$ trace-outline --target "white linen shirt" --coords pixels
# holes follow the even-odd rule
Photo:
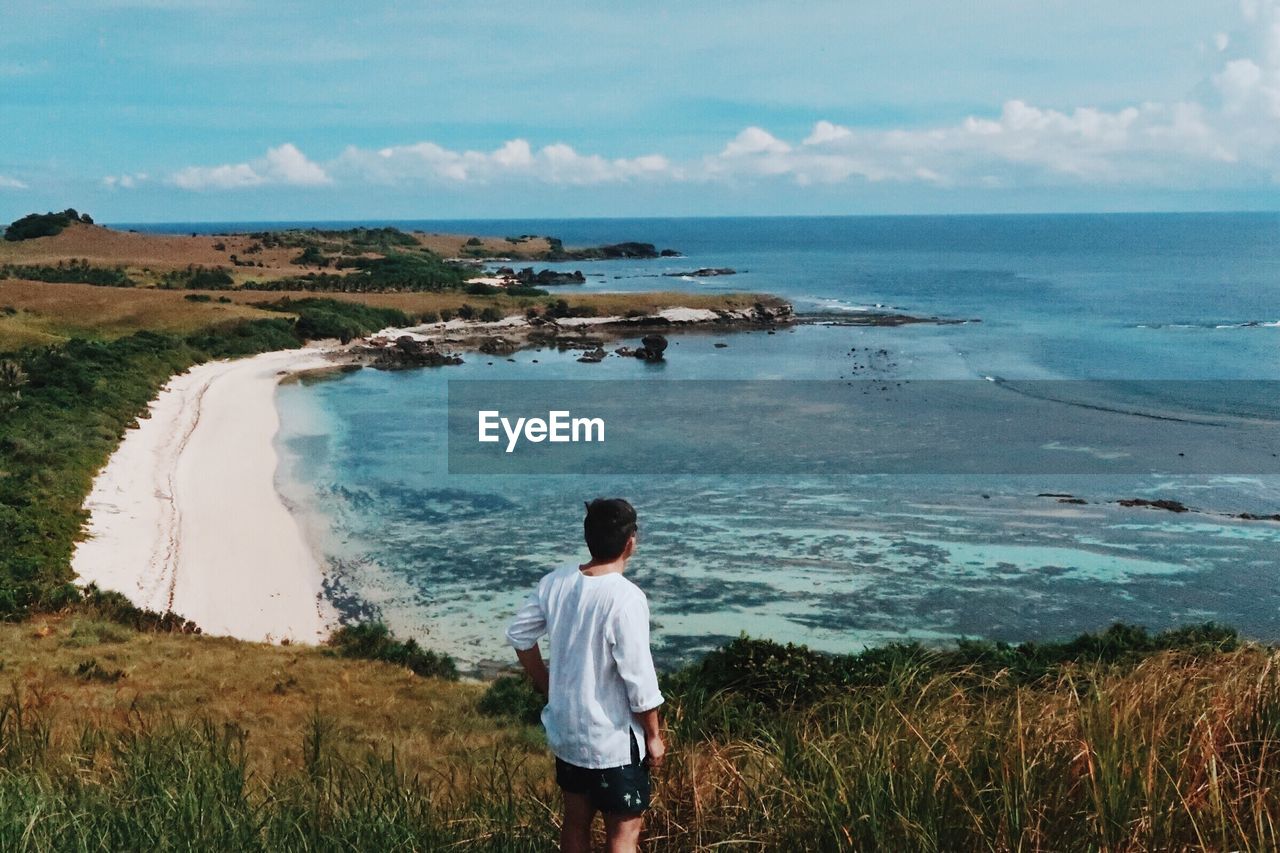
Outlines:
[[[597,769],[628,765],[631,761],[631,736],[634,731],[642,759],[645,753],[644,729],[636,724],[634,715],[655,708],[663,703],[649,646],[649,611],[645,594],[619,573],[590,576],[569,564],[544,576],[509,626],[505,636],[516,650],[530,650],[544,633],[549,635],[549,700],[541,715],[551,750],[559,759],[582,768]]]

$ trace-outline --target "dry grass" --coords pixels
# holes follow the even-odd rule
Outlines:
[[[487,255],[496,257],[529,258],[541,257],[550,250],[552,244],[544,237],[535,237],[529,240],[513,243],[502,237],[494,237],[448,234],[414,231],[413,235],[422,246],[445,257],[461,257],[470,250],[478,250]],[[468,246],[467,242],[472,239],[479,239],[481,246]],[[521,235],[505,235],[516,237]]]
[[[298,254],[298,249],[285,247],[266,249],[250,256],[245,251],[256,241],[247,235],[214,236],[210,235],[191,236],[147,234],[114,230],[100,226],[74,223],[55,236],[15,242],[0,242],[0,264],[55,264],[60,261],[84,259],[95,265],[124,267],[144,281],[149,279],[148,273],[157,273],[184,268],[190,265],[227,268],[243,277],[273,278],[304,272],[303,268],[292,265],[289,260]],[[232,254],[264,263],[264,268],[234,268],[230,260]],[[226,248],[220,250],[213,247],[220,244]]]
[[[288,298],[319,297],[356,302],[373,306],[395,308],[412,315],[457,308],[464,303],[478,308],[491,305],[517,314],[530,305],[543,304],[548,299],[563,299],[571,306],[590,306],[600,315],[625,315],[627,311],[640,311],[648,313],[671,307],[710,308],[748,308],[758,301],[777,302],[774,298],[750,294],[694,294],[666,291],[631,293],[584,293],[566,290],[552,290],[549,297],[532,297],[484,296],[453,292],[379,293],[351,293],[329,292],[317,293],[285,291],[279,292],[231,291],[223,292],[238,304],[248,305]]]
[[[100,226],[74,223],[55,236],[16,242],[0,241],[0,264],[50,265],[82,258],[94,265],[124,268],[140,282],[153,284],[162,273],[194,265],[227,269],[238,283],[249,279],[264,281],[316,271],[291,262],[301,251],[295,247],[260,248],[251,253],[250,248],[259,242],[248,234],[214,235],[183,235],[149,234],[115,230]],[[413,236],[423,248],[447,257],[463,256],[468,250],[480,250],[492,256],[537,257],[545,254],[551,246],[544,237],[514,244],[501,237],[478,237],[481,246],[466,246],[471,236],[413,232]],[[255,264],[262,262],[262,267],[237,267],[231,260],[232,255]]]
[[[732,838],[774,849],[850,849],[1031,851],[1280,850],[1280,655],[1257,646],[1194,661],[1181,652],[1158,653],[1131,671],[1099,674],[1086,667],[1070,670],[1052,684],[1014,689],[975,689],[960,672],[924,682],[857,690],[791,716],[761,719],[757,737],[696,740],[674,751],[665,775],[663,807],[655,813],[653,840],[676,849],[703,849]]]
[[[448,776],[460,766],[499,753],[527,756],[531,774],[546,779],[550,764],[543,747],[521,730],[499,726],[474,710],[483,685],[422,678],[405,669],[382,663],[339,658],[312,647],[251,644],[223,638],[139,632],[108,622],[78,616],[38,618],[23,624],[0,624],[0,684],[21,696],[27,712],[45,718],[57,753],[73,751],[85,726],[107,731],[158,725],[161,721],[230,723],[247,732],[248,766],[261,775],[302,768],[301,736],[318,712],[332,728],[332,738],[348,752],[385,755],[394,745],[398,766],[409,775]],[[124,671],[116,681],[76,675],[77,667],[92,659],[100,672]]]
[[[0,308],[10,307],[19,310],[16,314],[0,313],[0,351],[31,343],[46,343],[70,337],[114,338],[144,329],[165,332],[188,333],[236,319],[275,316],[243,304],[189,301],[184,298],[187,292],[141,288],[120,288],[75,284],[59,284],[0,279]]]
[[[356,294],[331,292],[191,291],[108,287],[0,279],[0,309],[10,307],[18,310],[15,314],[0,313],[0,351],[36,344],[53,343],[70,337],[113,338],[144,329],[185,334],[234,320],[282,316],[253,307],[289,298],[321,297],[401,310],[414,317],[468,304],[478,308],[493,305],[505,313],[522,313],[528,306],[545,302],[547,298],[562,298],[572,306],[591,306],[597,315],[624,315],[629,311],[651,312],[674,306],[698,308],[746,308],[758,301],[774,302],[772,298],[749,294],[692,294],[673,292],[625,293],[621,294],[554,292],[551,297],[478,296],[454,292],[385,293]],[[184,296],[204,292],[214,301],[193,303]]]

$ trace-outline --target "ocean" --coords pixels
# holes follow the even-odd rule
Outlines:
[[[1157,469],[1142,473],[938,473],[860,474],[831,471],[678,473],[660,458],[620,473],[451,474],[444,427],[449,380],[812,380],[892,383],[955,380],[1011,382],[1097,380],[1109,390],[1137,380],[1200,380],[1170,387],[1233,389],[1280,378],[1280,217],[1267,214],[1110,215],[485,221],[361,223],[460,233],[553,235],[574,246],[638,240],[681,251],[685,257],[551,265],[585,272],[587,291],[765,291],[791,300],[798,310],[837,319],[876,309],[971,322],[885,327],[808,324],[784,331],[673,336],[664,365],[619,358],[583,365],[572,352],[524,350],[508,359],[470,354],[463,366],[388,373],[365,369],[330,381],[282,386],[279,487],[331,567],[332,595],[351,615],[379,615],[397,631],[472,664],[508,660],[502,626],[542,573],[565,561],[581,561],[581,501],[600,495],[628,496],[641,514],[640,548],[629,572],[649,595],[659,659],[668,666],[742,633],[842,652],[890,640],[980,637],[1014,641],[1062,637],[1124,621],[1156,629],[1215,619],[1263,640],[1280,640],[1280,523],[1232,517],[1280,512],[1280,480],[1259,444],[1257,462],[1210,474]],[[1187,391],[1187,398],[1161,401],[1170,420],[1200,417],[1212,394]],[[1253,401],[1248,416],[1258,435],[1273,437],[1279,410],[1266,398]],[[279,223],[148,226],[178,232],[278,227]],[[1102,422],[1101,446],[1137,428],[1128,416]],[[1179,513],[1116,502],[1133,498],[1180,501],[1194,510]],[[977,447],[992,439],[970,420],[951,439]],[[703,279],[666,275],[703,267],[731,267],[737,275]],[[1078,400],[1051,410],[1050,418],[1077,419]]]

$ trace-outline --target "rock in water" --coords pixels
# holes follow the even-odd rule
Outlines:
[[[650,362],[658,362],[663,360],[665,351],[668,345],[667,339],[663,335],[652,334],[642,337],[642,346],[635,351],[636,356]]]
[[[1164,510],[1177,513],[1184,513],[1189,511],[1188,507],[1178,501],[1162,499],[1152,500],[1138,498],[1132,499],[1123,499],[1116,501],[1120,506],[1127,507],[1147,507]]]
[[[519,349],[519,344],[515,341],[498,336],[494,336],[486,339],[480,343],[478,348],[481,353],[492,355],[508,355],[515,352]]]

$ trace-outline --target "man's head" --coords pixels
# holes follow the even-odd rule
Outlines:
[[[613,560],[623,556],[629,556],[637,529],[637,516],[635,510],[628,501],[618,498],[598,498],[587,503],[584,524],[584,536],[593,560]]]

